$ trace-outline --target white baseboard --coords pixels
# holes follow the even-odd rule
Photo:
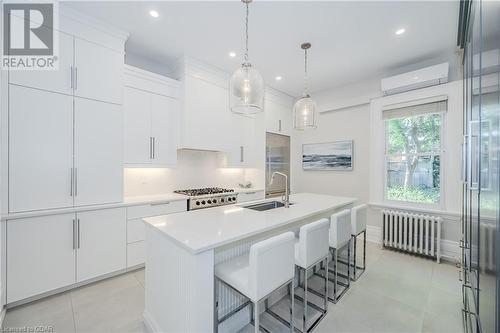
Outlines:
[[[449,240],[442,239],[440,243],[441,245],[441,256],[444,260],[456,263],[460,261],[460,248],[458,242]],[[378,244],[382,244],[382,228],[378,226],[367,225],[367,241]]]
[[[147,332],[155,333],[159,333],[162,331],[161,330],[157,324],[152,318],[146,310],[143,313],[144,324],[146,328]]]

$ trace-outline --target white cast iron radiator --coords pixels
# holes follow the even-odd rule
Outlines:
[[[441,231],[441,226],[442,218],[433,216],[412,213],[404,211],[386,210],[382,210],[383,226],[383,246],[421,255],[435,257],[439,264],[441,253],[440,249]]]

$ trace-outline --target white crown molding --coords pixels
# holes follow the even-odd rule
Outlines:
[[[181,84],[179,81],[162,75],[145,70],[140,68],[124,64],[124,73],[127,75],[147,80],[160,84],[165,85],[176,88],[180,88]]]
[[[95,18],[85,14],[72,8],[63,2],[59,2],[59,11],[60,15],[65,17],[69,19],[83,24],[88,25],[105,33],[113,36],[124,41],[128,40],[129,32],[120,29],[106,23]]]

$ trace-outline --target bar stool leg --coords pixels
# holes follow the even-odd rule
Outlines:
[[[324,300],[325,312],[327,312],[328,308],[328,273],[328,255],[325,260],[326,263],[323,263],[322,261],[322,265],[326,265],[325,268],[325,295]]]
[[[304,290],[304,305],[303,324],[303,331],[301,332],[307,332],[307,290],[307,269],[305,269],[303,270],[304,274],[304,284],[303,282]]]
[[[217,333],[218,331],[218,287],[217,278],[214,277],[214,315],[213,317],[214,333]]]
[[[259,310],[258,301],[257,301],[253,303],[254,311],[254,331],[255,333],[259,333],[260,329],[259,316]]]
[[[350,286],[350,264],[348,264],[347,267],[347,288],[351,287]],[[351,257],[350,258],[351,250],[351,240],[349,240],[348,247],[348,263],[350,263]],[[356,267],[355,265],[354,267]]]
[[[334,296],[333,298],[335,304],[337,301],[337,250],[335,249],[333,249],[333,253],[334,271]]]
[[[354,240],[353,244],[354,243],[353,247],[354,251],[353,252],[354,256],[353,261],[354,262],[353,269],[353,277],[352,279],[353,281],[356,280],[357,258],[357,235],[355,235],[353,236]],[[350,266],[350,261],[349,264]]]
[[[364,236],[363,243],[363,270],[367,269],[366,268],[366,228],[363,232]]]
[[[293,315],[294,311],[294,281],[293,279],[291,280],[289,289],[290,288],[289,292],[290,296],[290,333],[294,333]]]

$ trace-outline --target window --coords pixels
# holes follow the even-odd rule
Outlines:
[[[446,101],[436,102],[400,108],[385,110],[383,114],[385,120],[386,140],[385,177],[385,196],[387,200],[424,204],[437,205],[441,203],[441,157],[442,147],[441,136],[444,110],[446,110]]]

